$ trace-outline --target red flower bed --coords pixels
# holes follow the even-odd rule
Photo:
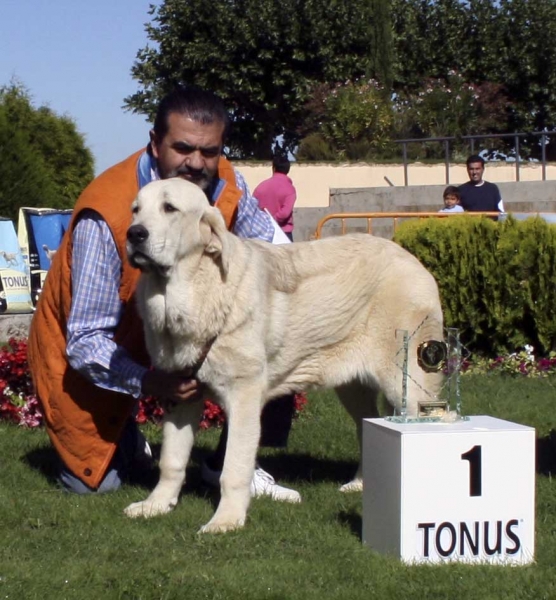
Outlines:
[[[0,420],[7,420],[26,427],[37,427],[43,424],[43,417],[38,400],[34,394],[32,382],[29,372],[27,358],[27,341],[11,338],[6,347],[0,347]],[[148,422],[155,423],[160,423],[164,413],[162,406],[155,398],[148,397],[140,400],[136,420],[140,425]],[[214,426],[221,426],[225,419],[225,415],[220,406],[206,399],[200,427],[204,429]],[[302,411],[308,401],[304,394],[295,394],[295,408],[296,414]]]
[[[38,401],[33,392],[33,388],[27,361],[27,345],[26,341],[11,338],[6,347],[0,348],[0,419],[11,421],[29,427],[36,427],[42,424],[43,418]]]

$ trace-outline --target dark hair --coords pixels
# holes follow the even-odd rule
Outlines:
[[[477,155],[472,155],[467,158],[466,163],[467,168],[471,163],[481,163],[484,168],[485,162],[485,161],[481,156]]]
[[[168,131],[168,116],[172,113],[177,113],[188,116],[194,121],[205,125],[217,122],[224,124],[223,142],[226,138],[230,127],[230,118],[221,99],[214,93],[195,86],[178,86],[163,98],[158,106],[153,129],[158,139],[164,138]]]
[[[455,186],[447,186],[443,193],[443,198],[445,198],[449,195],[454,195],[458,200],[458,202],[461,198],[461,194],[459,188]]]
[[[284,174],[288,174],[290,169],[290,162],[286,156],[282,155],[275,155],[272,162],[274,171],[280,173]]]

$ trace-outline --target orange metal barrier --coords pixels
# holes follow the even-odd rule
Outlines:
[[[346,234],[346,220],[351,219],[367,219],[367,233],[372,234],[372,219],[393,219],[394,232],[398,225],[398,219],[413,218],[451,218],[463,216],[477,216],[496,217],[501,214],[498,212],[473,212],[453,213],[431,212],[370,212],[368,213],[335,213],[325,216],[319,221],[314,235],[311,239],[320,239],[323,226],[329,221],[335,219],[340,219],[342,224],[341,235]],[[531,213],[531,216],[540,214],[538,213]]]

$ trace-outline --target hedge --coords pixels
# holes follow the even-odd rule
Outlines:
[[[406,220],[396,231],[394,240],[413,254],[429,269],[438,282],[443,307],[446,326],[459,328],[464,343],[471,350],[488,355],[500,355],[531,344],[538,355],[545,356],[556,348],[556,313],[554,309],[556,274],[556,227],[536,216],[519,222],[510,217],[501,223],[491,219],[464,215],[441,219]]]

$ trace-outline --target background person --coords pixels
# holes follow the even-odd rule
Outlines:
[[[296,199],[296,191],[292,181],[288,176],[290,169],[290,162],[286,156],[278,154],[272,160],[272,176],[259,184],[253,192],[261,210],[267,209],[289,240],[293,242],[293,210]],[[261,426],[262,424],[261,445],[280,448],[286,447],[290,428],[295,410],[295,396],[291,394],[277,398],[266,405],[262,415]],[[211,465],[222,465],[225,451],[225,438],[223,434]]]
[[[153,395],[177,402],[192,400],[199,392],[199,382],[179,373],[170,374],[150,369],[144,342],[142,325],[135,308],[134,292],[140,273],[126,261],[126,234],[131,221],[131,205],[140,188],[154,180],[178,176],[193,182],[204,191],[210,203],[220,208],[229,229],[240,236],[272,241],[274,229],[271,219],[260,210],[241,176],[221,154],[229,124],[229,117],[220,99],[212,93],[196,88],[179,88],[164,98],[160,103],[148,146],[101,174],[82,193],[76,204],[69,228],[54,258],[31,324],[28,349],[30,369],[43,410],[48,434],[61,460],[59,480],[67,490],[79,493],[116,490],[135,468],[143,464],[151,452],[132,417],[140,395]],[[299,493],[276,485],[270,475],[257,469],[253,480],[263,473],[265,481],[255,492],[271,495],[279,488],[299,498]]]
[[[290,162],[286,156],[281,155],[277,155],[273,158],[272,167],[272,176],[268,179],[260,183],[254,190],[253,195],[257,200],[261,210],[267,209],[290,240],[293,241],[293,210],[296,199],[296,191],[292,181],[288,176],[290,168]]]
[[[438,211],[440,212],[457,213],[465,212],[460,203],[460,194],[459,189],[455,186],[449,186],[444,189],[443,196],[444,207]]]
[[[464,210],[474,212],[493,211],[504,212],[504,208],[503,203],[499,189],[495,184],[483,180],[483,176],[485,167],[485,162],[483,158],[477,155],[471,155],[466,162],[469,181],[459,187],[461,196],[460,203]]]

